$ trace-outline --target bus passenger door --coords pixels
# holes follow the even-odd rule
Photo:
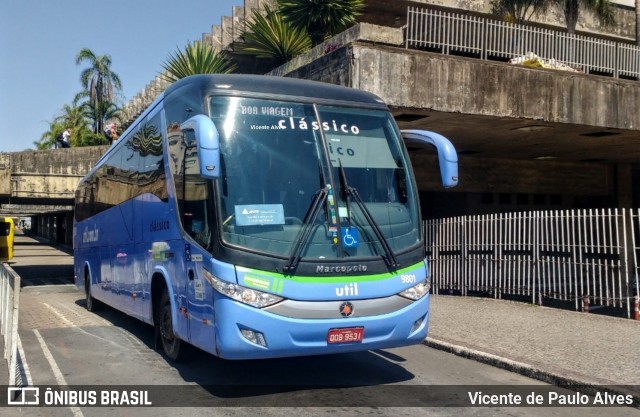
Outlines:
[[[188,303],[187,307],[189,320],[189,331],[191,344],[209,352],[213,352],[215,345],[214,316],[213,309],[213,288],[207,281],[204,276],[203,261],[210,256],[197,245],[193,245],[187,242],[185,245],[186,269],[188,281]]]
[[[187,308],[189,320],[189,330],[191,343],[205,350],[212,351],[214,345],[213,289],[204,276],[203,261],[211,256],[206,249],[211,245],[211,227],[210,216],[213,211],[210,207],[208,196],[209,192],[208,187],[210,182],[200,175],[197,148],[188,145],[184,151],[184,166],[181,178],[177,179],[177,187],[181,192],[177,197],[179,202],[180,216],[184,232],[192,239],[185,239],[185,262],[187,278]],[[185,137],[190,138],[191,131]]]

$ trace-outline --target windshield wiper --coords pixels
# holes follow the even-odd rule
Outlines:
[[[296,269],[301,259],[302,251],[308,240],[312,230],[312,227],[316,219],[328,196],[328,187],[326,185],[315,193],[310,206],[307,211],[301,228],[295,240],[295,245],[287,263],[284,267],[284,270],[291,272]],[[321,184],[326,184],[326,180],[321,166],[319,170]]]
[[[386,239],[383,235],[377,223],[374,219],[361,198],[356,188],[348,186],[346,175],[340,160],[339,166],[340,182],[344,199],[346,203],[349,226],[351,226],[350,219],[351,216],[349,202],[350,197],[352,197],[361,209],[366,220],[370,225],[384,250],[386,255],[386,261],[391,268],[397,268],[399,265],[395,256]]]

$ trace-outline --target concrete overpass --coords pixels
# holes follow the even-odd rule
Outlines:
[[[402,29],[360,24],[330,41],[335,47],[330,54],[318,47],[275,70],[271,74],[316,80],[350,86],[378,94],[389,105],[401,128],[424,129],[436,131],[451,139],[460,154],[460,185],[448,193],[438,196],[443,212],[433,214],[477,214],[507,210],[600,207],[637,207],[640,172],[640,85],[638,81],[538,68],[529,68],[498,62],[406,49],[403,44]],[[412,160],[421,190],[429,193],[438,189],[434,156],[415,150]]]
[[[270,72],[275,75],[315,80],[357,88],[379,94],[390,107],[401,128],[425,129],[439,132],[451,139],[461,155],[461,185],[446,193],[439,193],[433,155],[421,150],[413,149],[412,160],[429,217],[516,211],[603,207],[638,207],[640,202],[640,91],[638,68],[621,78],[617,69],[611,77],[598,75],[598,68],[583,67],[586,72],[571,72],[509,65],[504,57],[494,60],[471,58],[458,51],[458,56],[410,48],[407,34],[409,30],[408,6],[440,7],[427,0],[400,1],[366,0],[366,8],[360,24]],[[239,64],[239,72],[264,73],[265,61],[236,53],[238,39],[251,10],[261,7],[270,0],[244,0],[244,7],[234,7],[231,16],[223,17],[221,24],[202,36],[202,40],[230,54]],[[591,18],[583,17],[578,28],[582,35],[594,36],[593,45],[602,42],[635,49],[629,42],[635,33],[629,29],[636,15],[624,7],[616,7],[619,25],[605,31]],[[159,75],[124,107],[131,117],[141,112],[167,85]],[[441,5],[470,16],[488,16],[487,2],[482,0],[468,2],[445,0]],[[562,19],[551,13],[538,19],[532,28],[557,31],[553,36],[563,40]],[[455,27],[463,34],[456,41],[466,40],[477,47],[478,35]],[[573,50],[578,44],[560,40],[557,47]],[[453,24],[431,22],[431,27],[447,29]],[[598,56],[607,65],[616,56]],[[517,36],[508,35],[504,43],[513,44]],[[636,50],[631,62],[637,62],[640,56]]]
[[[428,218],[507,211],[603,207],[638,207],[640,200],[640,88],[639,81],[536,68],[527,68],[496,62],[404,48],[402,28],[385,27],[362,23],[275,70],[270,74],[310,79],[353,87],[377,93],[387,102],[401,128],[427,129],[439,132],[450,138],[460,153],[460,187],[441,193],[433,154],[421,149],[409,149]],[[70,242],[71,225],[69,216],[74,191],[78,181],[104,152],[105,147],[0,154],[0,215],[50,213],[33,226],[48,238]],[[132,112],[159,93],[158,85],[152,84],[133,102]]]
[[[17,152],[13,153],[0,153],[0,216],[11,217],[32,217],[32,228],[35,233],[59,242],[71,243],[73,199],[78,182],[93,166],[106,150],[107,146],[90,147]]]

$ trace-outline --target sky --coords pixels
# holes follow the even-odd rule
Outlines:
[[[178,48],[182,49],[188,42],[201,39],[203,33],[210,33],[212,25],[220,25],[222,16],[231,16],[233,6],[243,6],[244,0],[0,0],[0,152],[13,152],[36,148],[33,142],[38,141],[65,104],[71,104],[74,97],[83,88],[80,82],[80,73],[88,64],[76,65],[76,57],[81,48],[89,48],[97,55],[111,55],[112,70],[119,76],[123,86],[122,93],[126,102],[139,92],[162,71],[162,65]]]

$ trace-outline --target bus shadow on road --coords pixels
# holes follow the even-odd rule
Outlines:
[[[381,397],[391,394],[388,384],[409,384],[416,377],[401,365],[405,360],[400,349],[377,351],[370,351],[325,355],[270,359],[242,360],[227,360],[219,358],[190,345],[182,346],[187,349],[184,361],[175,362],[165,357],[160,342],[156,346],[153,327],[108,306],[101,305],[96,314],[138,339],[147,349],[158,352],[179,374],[186,385],[198,385],[202,391],[198,396],[202,401],[223,401],[215,406],[279,406],[286,400],[288,406],[294,406],[288,401],[293,400],[301,406],[358,406],[363,398],[378,401]],[[403,395],[391,401],[400,407]],[[85,308],[85,299],[78,299],[76,304]],[[393,392],[393,397],[398,397],[398,392]],[[411,389],[406,389],[408,396]],[[253,404],[247,403],[248,398]]]

